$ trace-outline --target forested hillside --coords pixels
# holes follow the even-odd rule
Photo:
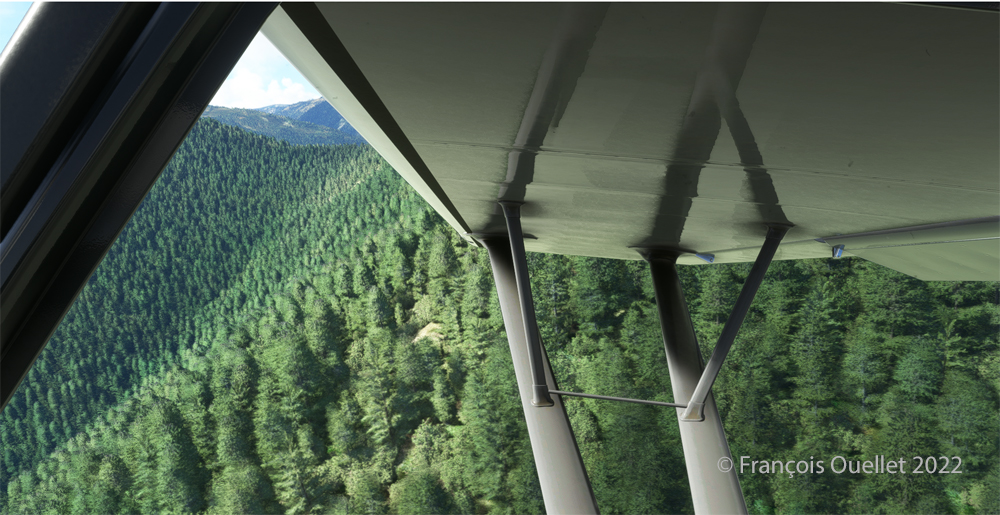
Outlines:
[[[367,147],[293,146],[204,119],[197,126],[106,259],[2,417],[3,513],[539,513],[544,512],[486,252],[464,242]],[[898,476],[854,474],[742,474],[741,483],[752,513],[996,513],[999,508],[1000,289],[997,283],[925,283],[858,259],[774,262],[714,390],[734,455],[772,460],[960,455],[963,474]],[[560,387],[594,394],[672,400],[648,270],[643,262],[528,254],[539,324]],[[683,513],[692,511],[674,410],[569,398],[565,401],[602,513]],[[680,268],[703,351],[710,352],[750,266],[704,265]]]
[[[72,436],[84,430],[93,417],[115,406],[151,377],[157,377],[180,362],[183,352],[203,352],[207,335],[214,335],[219,328],[264,307],[267,296],[304,270],[348,256],[351,248],[369,231],[368,226],[382,227],[413,211],[417,198],[368,146],[294,146],[203,118],[195,127],[77,300],[0,418],[0,446],[2,450],[0,476],[4,485],[17,470],[29,469]]]

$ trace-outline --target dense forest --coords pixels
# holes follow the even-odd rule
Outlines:
[[[11,473],[33,465],[87,426],[96,414],[104,413],[136,391],[142,384],[179,364],[185,352],[203,353],[209,338],[219,329],[264,308],[266,299],[299,273],[350,256],[349,249],[372,228],[397,223],[400,216],[415,211],[418,198],[368,146],[295,146],[204,119],[194,128],[71,309],[0,418],[3,455],[0,477],[5,485]]]
[[[0,509],[5,513],[544,513],[486,252],[463,241],[367,145],[297,146],[205,119],[199,122],[95,274],[0,419]],[[751,513],[997,513],[1000,509],[1000,283],[926,283],[858,259],[774,262],[714,390],[734,455],[768,459],[960,456],[962,474],[887,475],[873,474],[743,474],[740,478]],[[670,401],[670,387],[648,271],[644,262],[528,254],[540,330],[560,386],[568,390]],[[567,398],[568,410],[602,513],[688,513],[692,510],[674,410],[648,406]],[[706,357],[720,332],[750,265],[681,266],[693,320]]]

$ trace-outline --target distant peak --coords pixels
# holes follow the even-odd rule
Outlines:
[[[276,104],[253,109],[256,110],[270,113],[285,112],[304,112],[317,105],[325,102],[324,98],[320,97],[315,99],[289,104]]]
[[[325,126],[337,130],[357,135],[357,131],[352,128],[346,121],[323,97],[291,104],[273,105],[255,109],[256,111]]]

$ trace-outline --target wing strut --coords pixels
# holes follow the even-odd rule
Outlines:
[[[746,514],[747,510],[726,437],[713,395],[709,392],[703,404],[703,422],[696,424],[678,423],[695,514]],[[653,282],[674,401],[686,402],[690,399],[702,375],[703,362],[681,284],[676,269],[676,260],[681,251],[656,249],[643,252],[649,264]],[[678,420],[683,420],[683,409],[677,408]]]
[[[733,343],[779,244],[789,227],[785,225],[770,225],[764,243],[727,321],[711,356],[683,413],[680,417],[680,421],[697,422],[705,421],[704,408],[706,400]]]
[[[638,249],[650,266],[674,399],[679,402],[671,403],[588,394],[550,389],[549,384],[555,385],[538,332],[530,286],[520,216],[521,201],[501,201],[507,228],[507,241],[501,241],[501,235],[477,235],[489,249],[505,321],[529,428],[537,424],[536,415],[550,410],[535,410],[528,407],[559,407],[554,426],[558,431],[541,427],[530,433],[540,478],[544,475],[552,456],[549,433],[558,439],[573,438],[560,398],[554,402],[552,396],[570,396],[674,407],[680,422],[704,422],[704,424],[680,424],[680,432],[694,505],[696,513],[748,513],[722,424],[711,390],[780,242],[791,225],[770,224],[762,247],[721,334],[711,357],[706,366],[700,352],[676,268],[676,259],[685,249]],[[571,447],[563,441],[566,454],[563,459],[582,474],[581,492],[590,488],[575,441]],[[513,317],[515,297],[520,317]]]
[[[544,371],[540,365],[543,348],[537,327],[527,267],[520,217],[521,201],[499,201],[504,213],[510,244],[523,323],[528,351],[528,360],[532,380],[532,405],[538,407],[553,407],[551,394],[665,406],[685,409],[678,419],[687,422],[700,422],[705,420],[704,411],[705,402],[726,358],[780,242],[790,226],[782,224],[770,224],[762,247],[721,334],[711,357],[697,381],[693,392],[689,395],[687,403],[672,403],[588,394],[549,389]],[[641,253],[654,270],[654,261],[661,261],[666,254],[674,263],[680,251],[673,249],[663,250],[641,249]],[[662,280],[658,280],[659,274],[653,270],[654,287],[657,291],[657,303],[660,304]],[[660,316],[663,321],[664,313],[661,308]],[[699,354],[699,368],[702,363]],[[665,338],[668,330],[664,327]]]
[[[536,322],[528,272],[522,231],[520,221],[520,206],[524,203],[519,201],[500,201],[505,217],[514,267],[521,311],[528,349],[529,366],[533,380],[532,391],[532,405],[539,407],[550,407],[554,404],[550,396],[544,371],[541,366],[542,345]]]
[[[527,302],[528,310],[522,309],[525,303],[519,292],[515,261],[507,234],[473,234],[488,250],[501,310],[509,344],[519,393],[546,512],[554,514],[595,514],[599,512],[574,434],[561,399],[550,399],[550,409],[536,409],[539,390],[535,387],[540,381],[547,392],[547,384],[556,385],[549,363],[540,345],[531,350],[537,352],[533,360],[529,351],[529,338],[539,341],[533,315],[529,326],[523,313],[532,312],[531,303]],[[524,260],[523,241],[519,257]],[[525,265],[522,275],[526,284],[527,278]]]

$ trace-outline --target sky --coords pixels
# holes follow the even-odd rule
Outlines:
[[[258,33],[244,54],[210,103],[210,105],[229,107],[255,108],[278,104],[290,104],[320,97],[320,94],[284,57],[263,35]],[[5,47],[30,6],[32,2],[10,2],[0,1],[0,41]]]
[[[290,104],[321,97],[320,93],[304,78],[262,34],[259,32],[209,105],[248,108],[254,108],[278,104]]]
[[[20,22],[31,5],[31,2],[0,2],[0,41],[4,47],[10,39]]]

